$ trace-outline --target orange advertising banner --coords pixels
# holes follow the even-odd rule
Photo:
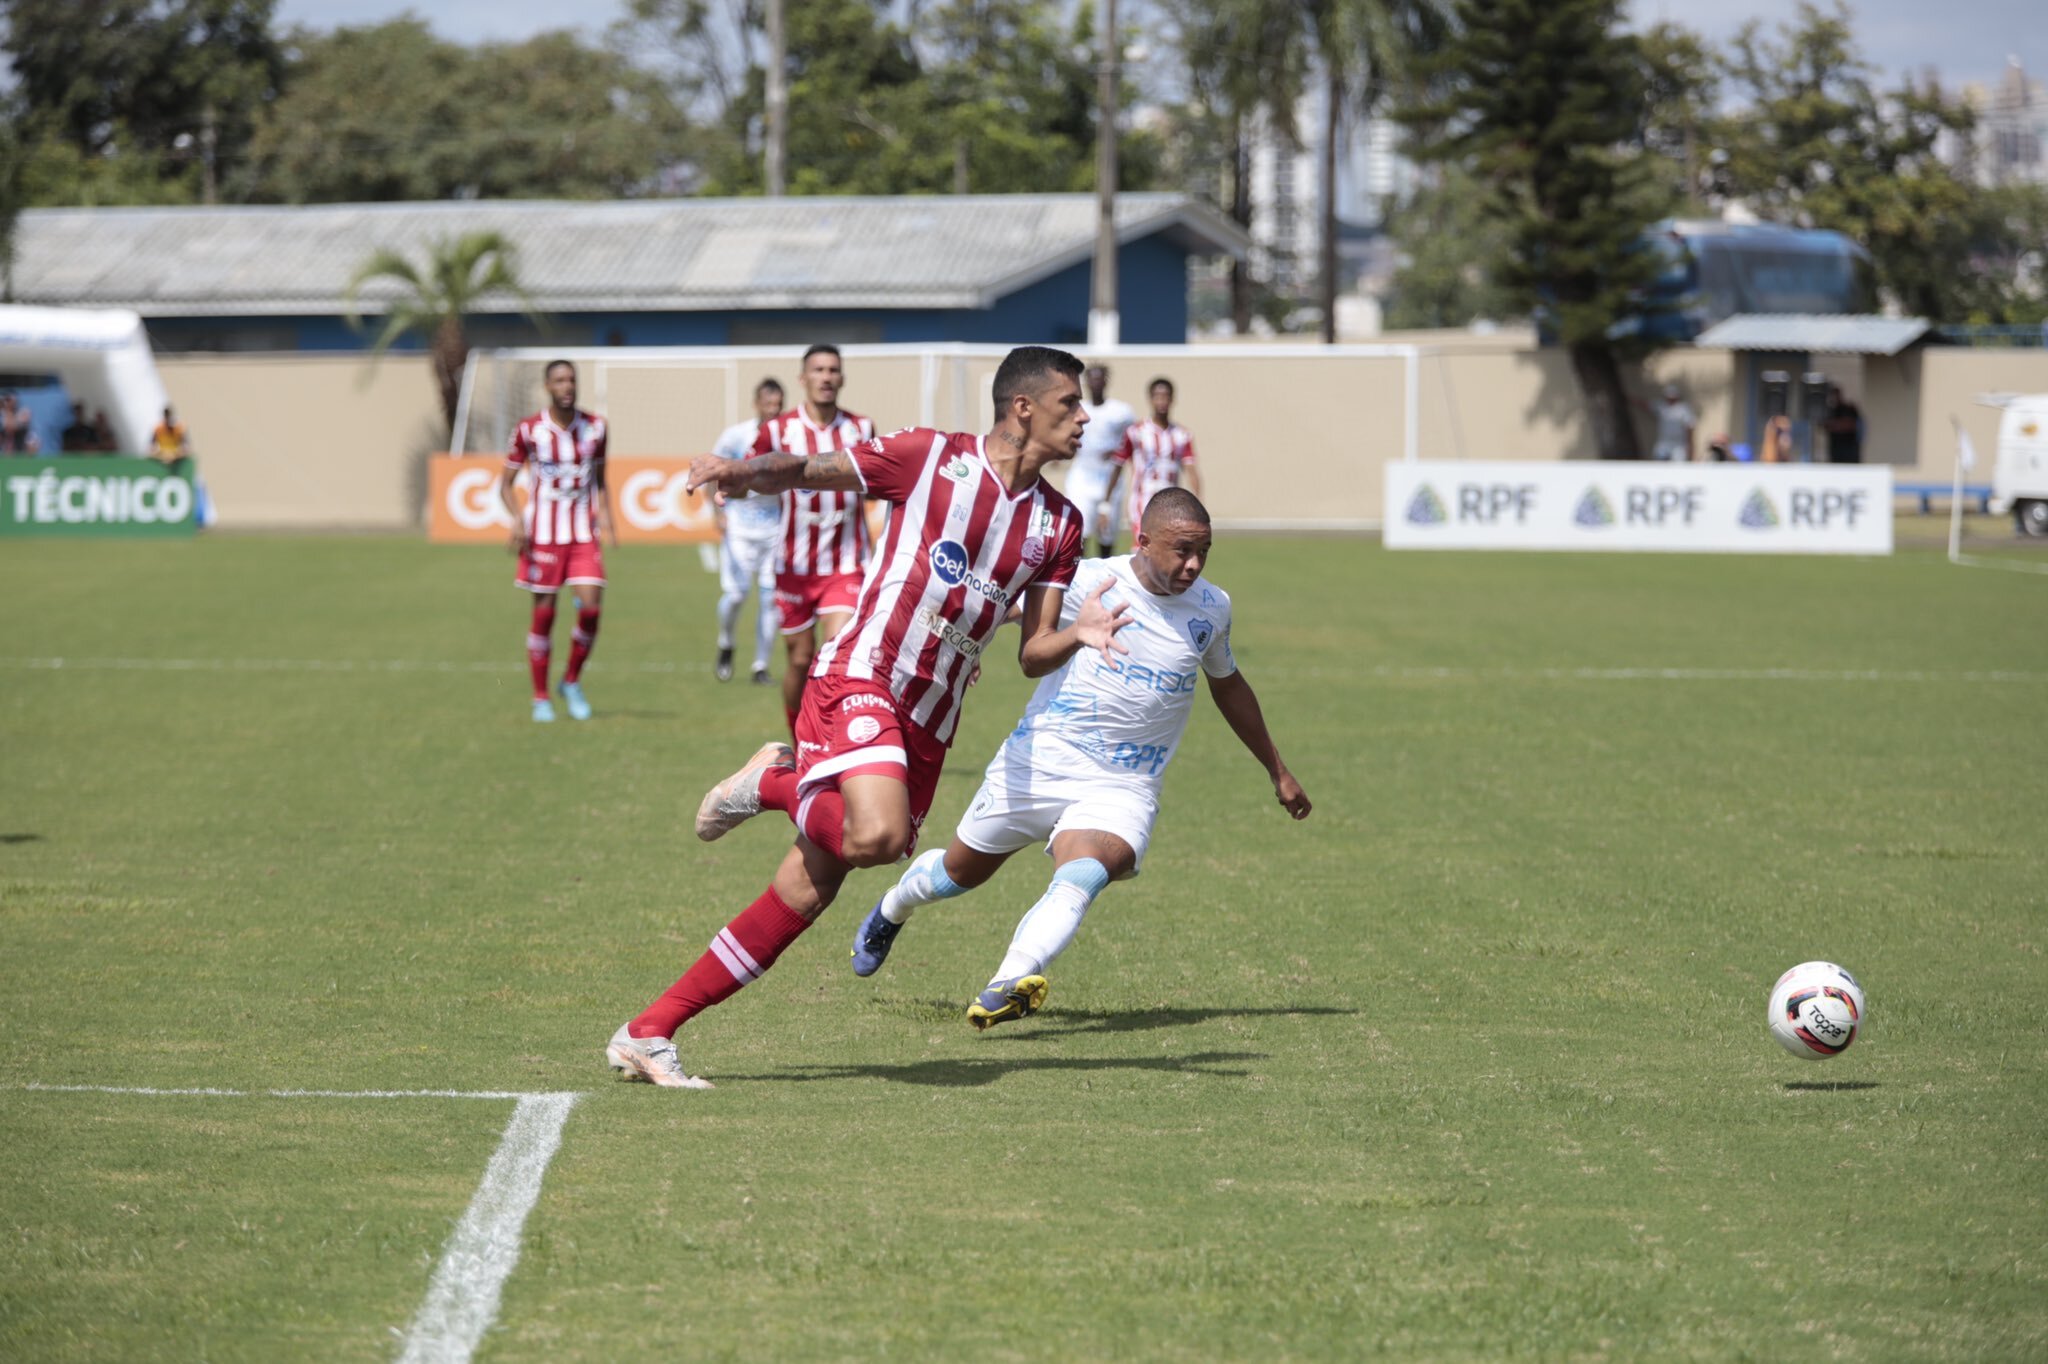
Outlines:
[[[715,543],[719,538],[710,504],[699,493],[684,491],[689,457],[609,457],[606,473],[621,543]],[[430,459],[428,522],[430,542],[503,544],[512,524],[496,494],[503,460],[494,456],[457,456],[442,454]],[[523,505],[525,495],[523,474],[515,494]]]

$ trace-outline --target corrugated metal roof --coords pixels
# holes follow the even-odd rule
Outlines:
[[[1743,314],[1730,317],[1701,333],[1695,340],[1695,346],[1729,349],[1816,353],[1896,355],[1930,331],[1930,322],[1917,318],[1898,319],[1866,315]]]
[[[685,311],[805,308],[978,308],[1091,256],[1097,208],[1092,194],[1047,195],[856,198],[706,199],[596,202],[498,201],[260,207],[39,209],[22,213],[16,238],[15,297],[20,303],[131,308],[146,316],[340,314],[349,277],[377,248],[393,248],[422,261],[431,241],[489,229],[514,242],[521,282],[541,311]],[[1117,197],[1118,238],[1127,242],[1162,232],[1195,254],[1242,254],[1250,243],[1227,216],[1180,194],[1132,193]],[[380,282],[361,294],[366,312],[397,292]],[[513,311],[511,299],[498,299],[488,310]]]

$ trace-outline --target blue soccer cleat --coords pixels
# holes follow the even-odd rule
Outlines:
[[[1042,1008],[1049,992],[1048,981],[1042,975],[1031,974],[992,982],[967,1009],[967,1020],[978,1030],[984,1030],[997,1024],[1028,1016]]]
[[[871,976],[881,968],[902,926],[886,919],[881,912],[881,902],[879,901],[857,928],[851,955],[853,972],[859,977]]]
[[[572,719],[583,722],[591,718],[592,710],[584,696],[579,683],[565,681],[560,684],[559,689]]]
[[[553,723],[556,717],[552,702],[544,698],[537,698],[532,701],[532,720],[537,723]]]

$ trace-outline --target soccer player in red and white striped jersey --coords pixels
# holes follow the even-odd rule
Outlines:
[[[515,429],[498,486],[501,502],[515,523],[510,546],[519,559],[515,584],[535,595],[527,646],[533,685],[533,720],[550,723],[555,717],[547,688],[558,591],[569,585],[577,603],[577,621],[560,689],[573,719],[586,720],[592,714],[580,686],[580,673],[592,649],[599,625],[605,579],[600,534],[617,535],[605,477],[609,425],[604,418],[577,409],[577,371],[569,360],[551,361],[543,372],[549,407],[522,420]],[[518,506],[512,489],[523,471],[530,485],[524,509]]]
[[[820,635],[829,640],[850,617],[871,548],[862,495],[858,490],[820,490],[798,487],[782,492],[782,540],[775,567],[775,594],[788,661],[783,681],[785,711],[793,733]],[[876,435],[870,419],[839,409],[836,398],[844,385],[844,364],[837,347],[820,343],[805,351],[799,380],[805,399],[793,409],[762,423],[753,448],[753,455],[785,454],[802,458],[844,450]]]
[[[1080,362],[1064,352],[1031,345],[1011,351],[994,376],[997,423],[987,437],[914,429],[823,455],[762,457],[742,462],[703,457],[692,465],[691,483],[730,493],[794,487],[858,490],[892,505],[884,542],[865,575],[853,620],[820,651],[797,725],[798,753],[772,741],[708,794],[698,812],[698,835],[713,840],[765,808],[789,812],[799,834],[766,891],[727,925],[685,975],[611,1038],[607,1061],[627,1076],[670,1087],[707,1087],[682,1069],[672,1038],[685,1021],[757,979],[833,900],[851,869],[892,863],[913,848],[958,722],[964,692],[983,651],[1016,602],[1022,600],[1020,663],[1027,676],[1044,676],[1084,648],[1123,651],[1114,634],[1127,624],[1128,606],[1105,608],[1100,588],[1063,629],[1059,613],[1081,553],[1079,512],[1040,476],[1047,464],[1074,457],[1087,417],[1080,404]]]
[[[1167,486],[1183,486],[1200,498],[1201,486],[1193,440],[1187,429],[1173,422],[1170,415],[1176,392],[1170,379],[1162,377],[1153,379],[1148,391],[1152,412],[1151,419],[1133,425],[1126,434],[1124,446],[1113,458],[1128,465],[1127,481],[1126,523],[1136,528],[1151,497]]]

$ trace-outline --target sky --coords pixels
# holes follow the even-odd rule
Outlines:
[[[1996,80],[2010,56],[2018,56],[2036,79],[2048,80],[2048,23],[2041,22],[2043,0],[1852,0],[1853,26],[1865,55],[1891,77],[1933,66],[1947,85]],[[276,11],[280,22],[321,28],[377,23],[410,11],[430,15],[433,28],[446,37],[466,43],[520,39],[548,29],[573,28],[594,39],[626,9],[623,0],[407,0],[280,0]],[[1797,12],[1793,0],[1627,0],[1630,12],[1639,24],[1671,20],[1699,30],[1712,41],[1724,44],[1746,20],[1762,19],[1768,26]]]

